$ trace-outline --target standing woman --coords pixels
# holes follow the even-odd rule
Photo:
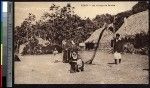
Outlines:
[[[63,53],[63,63],[68,63],[69,53],[69,43],[65,40],[62,41]]]
[[[67,54],[66,47],[66,40],[63,40],[62,42],[63,54],[63,63],[66,63],[66,56],[67,58],[66,54],[67,56],[66,52]]]

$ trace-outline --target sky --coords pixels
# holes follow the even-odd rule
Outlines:
[[[90,17],[88,18],[92,19],[98,15],[105,14],[107,13],[112,15],[116,15],[118,13],[126,11],[131,9],[137,2],[138,1],[126,1],[122,2],[124,1],[118,2],[109,2],[111,1],[107,2],[15,2],[15,24],[16,26],[20,26],[20,25],[27,16],[28,18],[28,14],[31,13],[35,14],[36,15],[36,19],[39,20],[41,16],[44,12],[48,12],[49,11],[49,7],[53,4],[60,6],[60,7],[65,6],[69,3],[71,4],[71,6],[75,7],[74,12],[75,10],[75,14],[79,15],[81,18]]]

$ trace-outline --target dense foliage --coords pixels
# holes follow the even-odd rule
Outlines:
[[[149,48],[148,50],[149,44],[149,34],[148,34],[144,32],[140,32],[142,33],[138,33],[134,35],[130,35],[125,37],[126,38],[122,38],[122,42],[124,46],[124,52],[129,53],[143,54],[147,54],[148,55]]]

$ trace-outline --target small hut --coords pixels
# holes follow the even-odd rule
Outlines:
[[[113,28],[113,25],[111,24],[109,24],[107,28],[104,32],[101,39],[100,44],[99,42],[100,46],[98,47],[103,48],[110,48],[111,44],[110,46],[110,43],[113,38],[113,32],[109,30],[109,28]],[[99,36],[103,29],[104,28],[99,28],[101,29],[98,29],[92,33],[92,35],[84,42],[86,45],[86,47],[90,47],[89,46],[93,48],[95,48],[96,44],[97,46]]]

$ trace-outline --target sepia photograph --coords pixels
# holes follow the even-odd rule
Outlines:
[[[109,2],[105,1],[101,2],[97,2],[14,2],[14,32],[13,36],[14,40],[14,84],[149,84],[149,55],[148,57],[149,49],[149,9],[148,11],[149,1],[121,1]]]

